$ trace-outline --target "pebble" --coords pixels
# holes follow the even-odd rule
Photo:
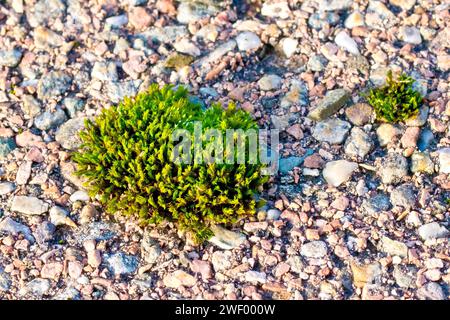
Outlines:
[[[287,174],[291,171],[296,167],[300,167],[300,166],[304,159],[303,157],[299,157],[293,156],[291,157],[279,159],[279,172],[282,174]]]
[[[335,187],[337,187],[349,180],[354,171],[359,167],[356,163],[345,160],[338,160],[336,161],[327,162],[323,171],[323,176],[327,183]]]
[[[20,50],[16,49],[12,49],[10,50],[0,50],[0,66],[3,66],[12,68],[16,67],[19,63],[22,57],[22,53]]]
[[[75,191],[70,197],[70,201],[74,203],[75,202],[77,201],[86,202],[90,200],[90,198],[87,192],[83,190],[77,190],[79,191]]]
[[[337,112],[340,108],[344,106],[349,99],[350,95],[346,90],[342,89],[336,89],[327,92],[325,96],[320,102],[308,115],[309,118],[316,121],[320,121],[325,119]]]
[[[67,117],[65,113],[62,109],[58,108],[54,111],[46,111],[42,113],[36,117],[34,123],[37,128],[41,130],[47,130],[55,128],[59,126],[64,123],[67,119]]]
[[[174,45],[174,47],[178,52],[187,54],[192,56],[197,57],[201,55],[201,52],[199,48],[194,44],[190,41],[186,39],[181,39],[183,40],[177,41]]]
[[[162,251],[158,243],[155,241],[146,233],[143,238],[141,242],[141,254],[144,259],[148,264],[152,264],[156,263],[156,262],[161,255]]]
[[[139,262],[135,256],[127,255],[121,252],[109,255],[106,259],[108,265],[108,269],[115,275],[119,275],[132,274],[137,270]]]
[[[300,253],[303,256],[309,258],[314,258],[319,259],[317,258],[322,258],[327,255],[327,246],[325,242],[317,240],[318,241],[313,241],[306,243],[301,246]]]
[[[313,55],[308,59],[308,63],[307,65],[310,70],[316,72],[320,72],[324,70],[327,63],[327,60],[321,55]]]
[[[369,123],[372,118],[373,114],[373,109],[369,104],[365,103],[357,103],[345,109],[345,113],[347,117],[351,123],[358,126],[362,126],[368,123]]]
[[[24,95],[22,98],[23,105],[22,108],[23,111],[28,117],[33,118],[41,112],[41,105],[38,100],[37,100],[31,95]]]
[[[450,148],[444,148],[437,151],[439,160],[439,172],[446,174],[450,174]]]
[[[308,26],[309,26],[314,29],[319,31],[330,25],[334,26],[335,25],[339,23],[340,19],[338,14],[334,12],[316,12],[312,14],[311,14],[308,20]]]
[[[393,5],[401,8],[406,11],[411,10],[409,9],[413,8],[416,3],[416,0],[389,0],[389,3]]]
[[[417,115],[410,118],[405,121],[405,124],[408,126],[415,126],[419,127],[424,125],[426,123],[428,116],[429,111],[429,107],[425,105],[424,105],[419,108],[419,112]]]
[[[63,104],[68,113],[70,118],[75,118],[78,112],[83,110],[84,106],[85,106],[85,102],[84,100],[72,97],[67,97],[63,99]]]
[[[386,195],[385,195],[381,193],[374,195],[369,198],[364,200],[362,204],[362,208],[366,213],[370,215],[374,215],[381,212],[389,210],[391,206],[389,199]]]
[[[211,261],[214,269],[217,273],[218,272],[230,269],[232,266],[232,257],[230,252],[228,251],[215,251],[212,255]]]
[[[48,293],[51,287],[51,285],[50,280],[46,279],[38,278],[36,278],[25,284],[25,286],[20,289],[19,294],[22,296],[29,295],[27,294],[32,295],[37,297],[41,297]]]
[[[53,206],[50,210],[49,214],[51,223],[56,226],[65,225],[70,226],[75,228],[77,227],[75,223],[69,218],[69,213],[65,210],[62,208],[57,206]]]
[[[262,44],[260,39],[255,33],[248,31],[239,34],[235,39],[239,50],[242,51],[246,51],[258,49],[261,45]]]
[[[227,250],[239,247],[246,239],[245,235],[241,233],[228,230],[221,227],[217,225],[210,226],[214,234],[208,241],[219,248]]]
[[[356,41],[348,35],[348,33],[344,31],[340,31],[336,36],[335,39],[335,43],[340,47],[351,53],[351,54],[358,55],[360,54]]]
[[[345,23],[345,27],[348,29],[352,29],[358,27],[365,26],[364,17],[359,11],[354,11],[346,18]]]
[[[182,270],[177,270],[173,272],[168,274],[163,278],[163,282],[166,287],[171,288],[177,289],[182,286],[189,287],[193,287],[196,283],[196,278]]]
[[[10,182],[1,182],[0,185],[0,196],[5,195],[6,195],[15,191],[16,187],[14,183]]]
[[[47,242],[49,242],[53,240],[54,234],[56,230],[56,229],[55,225],[48,221],[43,221],[43,222],[39,224],[34,233],[36,240],[39,245],[43,245]]]
[[[32,166],[32,162],[30,161],[24,161],[19,167],[19,168],[16,175],[16,183],[19,185],[26,185],[30,177],[31,173]]]
[[[353,284],[358,288],[363,288],[366,284],[379,283],[382,273],[382,269],[380,263],[376,262],[370,264],[362,265],[355,262],[351,260],[350,266],[352,271],[353,279]]]
[[[402,181],[406,177],[408,176],[408,164],[406,158],[399,154],[394,153],[390,153],[384,158],[381,166],[378,171],[384,184],[396,184]]]
[[[268,17],[286,19],[290,17],[291,13],[290,9],[288,5],[287,1],[278,1],[276,2],[263,2],[261,10],[261,14]]]
[[[196,22],[216,13],[217,9],[212,6],[206,6],[200,3],[191,2],[193,3],[185,2],[181,2],[177,9],[177,18],[176,16],[178,22],[184,24],[188,24],[194,22]]]
[[[41,215],[47,212],[50,206],[45,202],[35,197],[27,196],[14,196],[11,207],[11,211],[22,213],[28,215]]]
[[[27,226],[16,221],[9,217],[5,217],[0,223],[0,231],[15,236],[19,236],[17,235],[22,234],[30,243],[34,243],[35,241],[34,237],[32,236],[31,231],[28,226]]]
[[[102,261],[101,254],[99,250],[92,250],[87,252],[88,263],[91,267],[96,268],[97,268],[101,265]]]
[[[12,284],[11,276],[7,273],[0,267],[0,292],[7,292],[9,291]]]
[[[13,151],[16,147],[16,143],[15,143],[14,139],[10,138],[6,138],[0,137],[0,160],[1,160],[7,157],[7,155]]]
[[[259,272],[251,270],[245,273],[245,280],[248,282],[256,283],[260,283],[263,284],[267,282],[267,277],[265,273],[263,272]]]
[[[445,227],[436,222],[432,222],[421,226],[420,228],[419,226],[418,232],[421,238],[425,241],[431,240],[448,237],[450,233]]]
[[[308,89],[305,83],[301,81],[296,80],[292,80],[289,92],[287,92],[285,96],[281,99],[280,106],[283,108],[288,108],[293,105],[297,105],[304,106],[308,104]]]
[[[270,209],[267,211],[267,215],[266,219],[269,220],[278,220],[281,214],[280,210],[276,209]]]
[[[409,288],[414,288],[415,286],[416,272],[415,268],[411,267],[402,267],[398,265],[394,267],[393,276],[397,284],[402,288],[408,289]]]
[[[59,127],[55,134],[55,140],[60,143],[62,147],[68,150],[76,150],[81,144],[81,140],[78,135],[80,131],[84,129],[84,123],[87,118],[83,117],[79,117],[74,119],[70,119],[63,124]]]
[[[139,87],[143,80],[138,80],[129,80],[121,82],[109,82],[107,86],[106,92],[108,97],[113,103],[117,103],[127,96],[132,97],[136,95]]]
[[[203,279],[206,280],[210,279],[212,276],[212,271],[210,263],[207,261],[200,260],[196,259],[197,260],[193,260],[191,264],[190,264],[192,272],[199,273],[200,273]]]
[[[50,99],[63,94],[70,88],[72,81],[70,76],[65,73],[61,71],[51,71],[42,76],[38,83],[37,91],[38,97],[40,100]]]
[[[279,76],[271,74],[272,75],[266,75],[261,78],[258,82],[260,89],[264,91],[268,91],[280,89],[282,84],[282,80]]]
[[[285,56],[288,58],[292,57],[296,51],[297,49],[298,41],[297,39],[289,38],[284,38],[280,41],[281,43],[281,47]]]
[[[313,129],[312,136],[317,140],[321,142],[327,142],[331,144],[342,144],[346,137],[351,127],[351,126],[348,122],[335,118],[331,118],[333,119],[328,119],[317,123]]]
[[[401,143],[403,148],[416,147],[420,132],[420,128],[418,127],[407,127],[400,141]]]
[[[387,123],[383,123],[377,128],[376,132],[380,146],[386,146],[392,143],[395,143],[398,139],[402,133],[402,130],[396,125],[389,124]]]
[[[78,220],[80,224],[88,224],[98,215],[98,211],[96,210],[95,206],[91,204],[86,204],[82,209],[80,213],[79,220]]]
[[[96,63],[95,61],[93,68],[92,67],[91,77],[98,80],[103,81],[118,81],[119,77],[118,76],[116,63],[112,61],[97,61]]]
[[[356,156],[362,159],[369,153],[373,146],[373,143],[370,137],[361,129],[355,126],[351,131],[350,135],[347,139],[345,145],[345,153],[350,156]]]
[[[428,282],[422,287],[418,289],[417,294],[418,297],[423,300],[446,300],[446,296],[442,288],[438,283],[434,282]]]
[[[390,198],[391,203],[395,206],[400,206],[406,209],[409,209],[415,206],[416,198],[416,192],[411,184],[402,184],[394,189],[391,193]]]
[[[65,41],[64,37],[57,33],[47,28],[43,27],[37,27],[34,31],[34,42],[37,48],[51,51],[54,48],[60,47],[64,45]]]
[[[112,27],[118,28],[128,23],[128,19],[127,15],[123,14],[125,15],[112,16],[105,19],[106,26],[107,25],[108,25]]]
[[[41,277],[44,279],[51,279],[57,281],[59,278],[63,270],[63,266],[62,263],[58,262],[49,262],[51,263],[46,263],[43,267],[41,271]]]
[[[399,241],[393,240],[385,236],[383,236],[381,240],[383,253],[384,252],[392,256],[407,257],[408,251],[408,247],[403,243]]]
[[[415,27],[410,27],[404,26],[400,28],[399,33],[399,38],[405,42],[412,44],[417,45],[422,43],[422,38],[419,30]]]

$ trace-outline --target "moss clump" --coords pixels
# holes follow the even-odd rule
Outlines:
[[[370,89],[367,99],[370,105],[374,108],[377,118],[382,121],[393,122],[400,122],[408,119],[418,114],[419,109],[423,99],[420,93],[414,90],[412,86],[415,80],[405,74],[401,74],[397,79],[393,79],[392,73],[390,70],[387,75],[387,80],[385,85],[379,88]]]
[[[195,131],[195,121],[201,121],[203,133],[210,128],[218,128],[222,133],[227,129],[256,129],[257,125],[247,112],[236,109],[232,103],[225,111],[218,103],[206,110],[189,99],[187,91],[183,88],[173,89],[170,85],[161,88],[157,85],[152,85],[147,92],[141,93],[132,99],[127,98],[120,104],[103,110],[93,121],[86,121],[86,128],[79,134],[83,143],[79,150],[73,154],[73,159],[78,165],[77,175],[87,178],[87,186],[92,196],[96,195],[109,213],[120,213],[137,216],[143,224],[153,223],[157,224],[164,220],[174,221],[181,228],[192,232],[199,243],[207,239],[212,235],[209,225],[218,223],[231,224],[246,216],[254,213],[257,206],[254,196],[258,189],[267,179],[260,171],[264,167],[259,161],[255,164],[230,164],[224,163],[174,163],[172,151],[179,142],[173,142],[172,133],[174,129],[185,129],[187,133]],[[207,143],[203,140],[203,147]]]

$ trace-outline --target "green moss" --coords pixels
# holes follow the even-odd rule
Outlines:
[[[415,80],[405,74],[401,74],[398,79],[394,79],[390,70],[387,75],[387,80],[385,85],[379,88],[370,89],[367,99],[370,105],[374,108],[377,118],[382,121],[393,122],[400,122],[408,119],[418,114],[419,109],[423,99],[420,93],[414,90],[412,86]]]
[[[254,196],[260,186],[268,179],[261,174],[262,164],[216,164],[177,164],[172,161],[172,151],[178,142],[173,142],[171,135],[174,129],[183,129],[193,133],[195,121],[201,121],[203,132],[209,128],[218,128],[222,133],[227,129],[249,129],[258,127],[249,114],[242,110],[237,110],[231,103],[226,111],[217,103],[205,111],[188,97],[188,92],[183,88],[173,89],[170,85],[160,88],[156,85],[152,85],[147,92],[141,93],[132,99],[127,98],[120,104],[103,110],[94,121],[86,121],[86,129],[79,134],[83,143],[80,149],[74,153],[72,158],[78,165],[77,175],[87,178],[87,186],[91,196],[97,195],[108,212],[137,216],[143,224],[158,223],[164,220],[176,222],[179,227],[192,232],[199,243],[207,239],[212,235],[209,225],[218,223],[231,224],[246,216],[254,214],[257,204]]]

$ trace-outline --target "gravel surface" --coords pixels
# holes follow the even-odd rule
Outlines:
[[[307,0],[303,1],[217,0],[0,0],[0,299],[449,299],[450,289],[449,223],[450,175],[450,72],[450,5],[442,0]],[[83,118],[96,116],[102,108],[147,88],[152,82],[182,84],[207,103],[236,101],[239,107],[251,113],[261,127],[280,129],[280,171],[262,194],[269,202],[254,216],[227,230],[217,227],[211,241],[199,247],[170,223],[157,228],[142,229],[135,220],[109,216],[82,188],[82,181],[72,175],[74,167],[69,154],[80,145],[75,133],[83,127]],[[427,98],[417,118],[395,125],[377,123],[362,94],[369,88],[384,83],[387,70],[404,71],[416,79],[415,87]]]

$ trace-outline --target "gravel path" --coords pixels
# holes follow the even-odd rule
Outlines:
[[[0,0],[0,299],[424,299],[449,299],[450,289],[449,223],[450,219],[450,84],[450,4],[437,0],[308,0],[304,1],[218,0]],[[75,133],[82,128],[84,119],[98,114],[102,108],[147,88],[151,82],[182,84],[206,103],[236,101],[238,106],[250,112],[262,127],[280,129],[280,171],[263,194],[269,203],[256,215],[230,230],[219,228],[210,243],[197,247],[171,224],[144,230],[133,220],[109,216],[83,191],[80,180],[74,177],[70,154],[80,144]],[[377,123],[361,94],[371,86],[383,84],[387,70],[404,71],[416,79],[416,88],[427,97],[418,117],[397,125]]]

